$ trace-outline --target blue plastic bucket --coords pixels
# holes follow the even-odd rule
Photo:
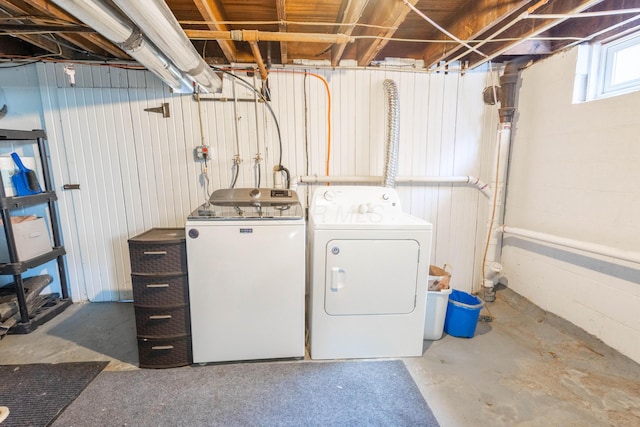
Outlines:
[[[444,329],[447,334],[457,337],[461,337],[472,338],[475,333],[480,311],[484,304],[480,299],[473,295],[460,291],[454,289],[450,294],[447,309],[445,320]]]

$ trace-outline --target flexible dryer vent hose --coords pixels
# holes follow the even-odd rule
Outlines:
[[[383,83],[387,104],[387,130],[386,135],[387,147],[383,178],[384,178],[383,185],[386,187],[394,187],[397,174],[398,153],[399,133],[399,107],[397,85],[392,79],[386,79]]]

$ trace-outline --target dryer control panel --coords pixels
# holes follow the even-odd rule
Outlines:
[[[342,223],[375,222],[381,222],[386,219],[390,219],[402,213],[401,205],[397,191],[393,188],[379,187],[362,187],[358,186],[338,187],[329,186],[316,189],[312,201],[310,214],[322,216],[333,221]]]

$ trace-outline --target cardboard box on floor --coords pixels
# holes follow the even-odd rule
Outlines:
[[[33,215],[28,216],[12,216],[11,218],[19,261],[25,261],[48,252],[52,249],[51,239],[44,218],[37,217]],[[9,263],[9,254],[4,230],[0,230],[0,263]],[[0,219],[0,227],[3,223]]]

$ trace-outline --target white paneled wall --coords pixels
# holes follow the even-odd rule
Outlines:
[[[73,299],[100,301],[131,299],[127,239],[151,227],[183,227],[186,216],[205,200],[204,164],[194,160],[193,149],[203,142],[211,147],[212,160],[207,164],[211,190],[231,186],[235,155],[241,159],[236,187],[254,187],[256,182],[255,159],[258,152],[262,158],[261,186],[273,186],[273,167],[279,162],[280,148],[274,120],[264,103],[233,101],[234,88],[237,98],[254,99],[255,93],[225,75],[222,96],[229,99],[225,102],[208,100],[212,95],[203,95],[199,102],[192,96],[171,94],[147,72],[116,69],[111,76],[103,67],[76,65],[76,86],[72,88],[60,74],[61,64],[38,65],[46,128],[50,141],[57,189],[66,183],[79,183],[82,190],[61,192],[60,197],[65,243],[68,247]],[[310,73],[290,69],[271,71],[269,81],[272,108],[279,122],[282,139],[282,163],[294,177],[302,175],[325,175],[329,135],[331,139],[330,176],[382,175],[385,149],[386,105],[382,81],[393,78],[398,87],[400,106],[399,176],[434,176],[471,175],[489,179],[488,165],[497,129],[497,108],[483,105],[481,91],[492,81],[486,71],[442,74],[378,70],[314,70]],[[470,292],[479,282],[479,266],[485,231],[486,198],[472,187],[450,184],[429,186],[414,184],[397,186],[406,211],[434,223],[434,248],[431,263],[453,265],[453,286]],[[163,102],[169,103],[170,117],[143,110],[160,106]],[[298,186],[302,196],[314,187]],[[257,83],[254,76],[243,76],[251,84]],[[322,78],[328,83],[330,98]]]

